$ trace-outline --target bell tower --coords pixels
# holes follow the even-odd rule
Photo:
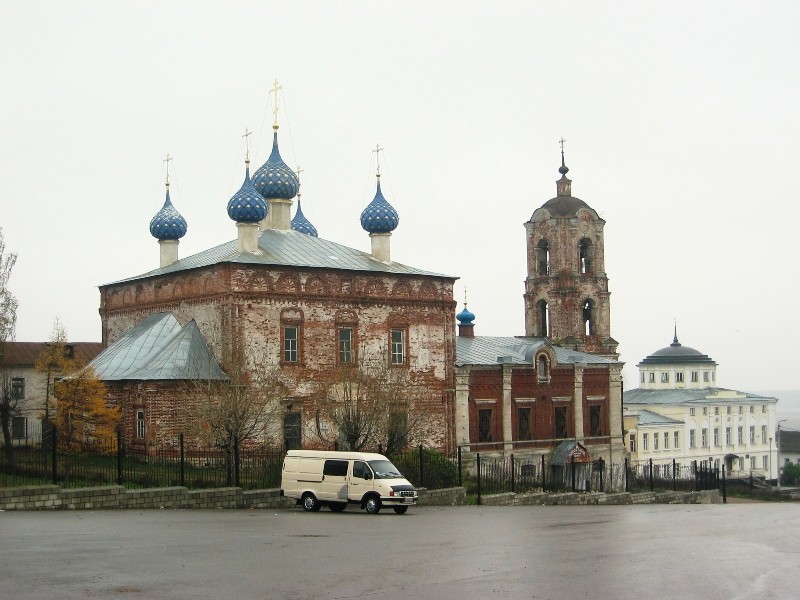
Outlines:
[[[587,203],[571,195],[571,180],[565,176],[569,170],[564,163],[563,138],[561,144],[562,163],[559,169],[561,177],[557,182],[557,195],[536,210],[525,225],[527,238],[527,275],[525,283],[525,327],[527,336],[546,337],[556,345],[617,359],[617,341],[610,336],[610,295],[604,261],[604,221]]]

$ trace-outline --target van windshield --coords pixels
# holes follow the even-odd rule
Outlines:
[[[398,469],[388,460],[373,460],[368,462],[375,474],[376,479],[391,479],[402,478],[402,476]]]

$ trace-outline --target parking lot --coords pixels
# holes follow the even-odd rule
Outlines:
[[[660,505],[585,507],[415,507],[402,517],[390,511],[371,516],[359,511],[305,513],[299,510],[149,510],[0,512],[0,537],[4,545],[0,569],[0,598],[384,598],[388,597],[445,598],[627,599],[632,598],[800,598],[796,573],[800,558],[800,504],[735,504],[731,505]]]

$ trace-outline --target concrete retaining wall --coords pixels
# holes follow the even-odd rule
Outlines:
[[[121,486],[109,486],[74,489],[62,489],[53,485],[0,488],[0,510],[110,509],[115,508],[247,508],[260,509],[289,508],[295,506],[295,501],[281,496],[278,489],[246,491],[236,487],[193,490],[182,487],[174,487],[128,490]],[[720,503],[719,491],[712,490],[699,492],[648,492],[635,494],[623,493],[565,493],[557,494],[541,493],[519,494],[508,493],[482,496],[482,504],[492,506],[634,504],[657,503]],[[419,505],[441,506],[464,505],[467,491],[462,487],[435,490],[419,489]]]
[[[521,494],[507,493],[482,496],[481,501],[482,505],[493,506],[552,505],[617,505],[640,504],[717,504],[721,502],[719,490],[708,490],[696,492],[674,492],[614,493],[578,493],[574,492],[560,493],[539,493]]]

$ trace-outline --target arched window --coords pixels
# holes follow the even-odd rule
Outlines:
[[[550,252],[548,240],[543,239],[539,241],[537,248],[537,273],[540,275],[548,275],[550,272]]]
[[[581,274],[586,274],[591,273],[592,266],[591,262],[592,246],[591,241],[587,238],[580,239],[579,248],[579,269]]]
[[[547,301],[543,299],[537,303],[538,313],[538,332],[541,337],[550,337],[550,331],[549,308]]]
[[[540,354],[537,359],[537,378],[539,382],[549,380],[549,365],[548,360],[546,355]]]
[[[595,334],[595,305],[593,300],[588,299],[584,301],[582,309],[582,319],[584,327],[584,333],[586,336]]]

